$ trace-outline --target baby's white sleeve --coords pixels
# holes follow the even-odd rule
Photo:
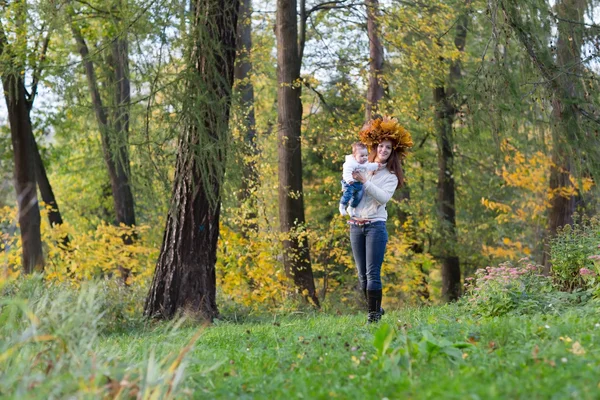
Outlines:
[[[348,183],[354,182],[354,179],[352,175],[353,170],[354,172],[355,166],[353,163],[349,162],[345,162],[343,165],[343,172],[342,177],[345,182]]]

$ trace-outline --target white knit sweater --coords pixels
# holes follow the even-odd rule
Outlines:
[[[398,184],[398,180],[397,176],[389,171],[387,167],[381,170],[373,172],[367,172],[367,180],[364,184],[364,194],[360,202],[354,211],[356,217],[373,221],[387,221],[387,216],[386,203],[390,200]]]

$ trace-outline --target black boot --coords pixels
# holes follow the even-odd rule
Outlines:
[[[368,323],[373,323],[378,322],[381,318],[381,314],[382,316],[381,310],[382,290],[367,290],[368,310]]]
[[[367,290],[365,287],[363,290],[365,300],[368,307],[368,299]],[[380,314],[383,316],[385,314],[385,310],[380,306]]]

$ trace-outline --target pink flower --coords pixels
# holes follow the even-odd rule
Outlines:
[[[588,259],[593,260],[599,260],[600,262],[600,255],[591,255],[593,256],[589,256]]]
[[[586,268],[581,268],[579,271],[580,275],[583,276],[596,276],[596,273]]]

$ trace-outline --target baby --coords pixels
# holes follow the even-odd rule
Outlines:
[[[363,184],[353,179],[352,172],[357,171],[363,173],[367,171],[376,171],[382,164],[368,162],[368,151],[366,145],[360,142],[356,142],[352,144],[352,154],[345,157],[345,161],[343,165],[342,187],[343,193],[340,201],[339,208],[340,213],[344,216],[348,215],[346,208],[350,205],[350,216],[352,216],[352,209],[358,205],[363,195]]]

